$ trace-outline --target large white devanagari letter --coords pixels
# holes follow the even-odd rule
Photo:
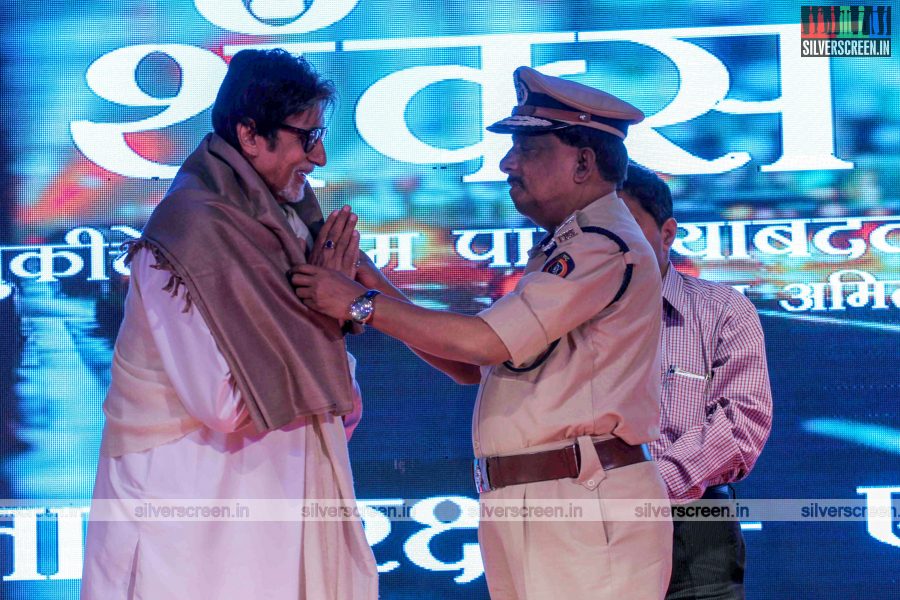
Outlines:
[[[697,223],[679,224],[678,227],[686,232],[686,235],[678,237],[673,244],[672,248],[677,254],[691,258],[699,258],[703,260],[723,260],[721,228],[725,222],[709,222],[707,223]],[[698,250],[693,249],[690,245],[700,241],[705,241],[703,248]]]

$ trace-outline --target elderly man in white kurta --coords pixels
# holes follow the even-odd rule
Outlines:
[[[346,210],[336,211],[323,226],[318,203],[305,181],[310,171],[325,164],[323,111],[334,91],[306,62],[280,51],[244,51],[234,56],[213,111],[214,129],[185,162],[168,193],[129,252],[133,274],[113,361],[111,384],[104,407],[106,420],[85,557],[82,598],[174,598],[377,599],[377,571],[359,519],[301,520],[300,515],[266,514],[262,500],[318,500],[352,506],[355,501],[347,447],[347,436],[360,406],[351,357],[345,352],[341,322],[313,316],[297,301],[284,273],[292,266],[310,261],[353,274],[359,249],[354,217]],[[216,500],[236,513],[239,504],[251,508],[245,519],[121,519],[109,507],[192,502]]]

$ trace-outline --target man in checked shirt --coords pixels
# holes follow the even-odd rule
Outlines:
[[[731,499],[733,490],[729,484],[748,476],[769,435],[772,418],[772,403],[762,329],[753,303],[730,286],[709,282],[678,272],[669,261],[669,251],[676,237],[677,224],[672,215],[672,195],[667,185],[656,174],[630,162],[625,186],[619,193],[656,253],[663,280],[663,309],[660,357],[662,377],[660,437],[649,445],[673,504],[682,504],[701,499]],[[744,543],[738,521],[710,520],[675,520],[674,524],[673,567],[666,600],[744,598]]]

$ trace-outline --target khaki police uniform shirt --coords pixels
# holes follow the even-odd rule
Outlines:
[[[659,347],[661,303],[661,279],[654,253],[627,208],[614,192],[597,200],[564,221],[548,239],[531,250],[526,272],[514,290],[478,314],[502,340],[512,357],[508,363],[484,368],[473,420],[473,444],[476,457],[526,453],[565,445],[581,436],[614,435],[633,445],[648,442],[659,437]],[[518,372],[509,367],[529,366],[558,338],[559,344],[536,369]],[[622,297],[610,305],[623,281],[627,264],[633,264],[630,282]],[[611,238],[590,230],[598,227],[617,235],[629,248],[627,253]]]

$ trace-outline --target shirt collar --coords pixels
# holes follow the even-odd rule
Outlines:
[[[682,275],[676,270],[673,264],[669,262],[667,271],[662,283],[662,298],[677,311],[682,314],[686,300],[683,289],[684,288]]]
[[[284,212],[289,225],[297,237],[301,239],[306,243],[307,247],[311,249],[313,244],[313,239],[309,228],[301,219],[297,211],[296,203],[280,203],[279,205]]]
[[[615,191],[612,192],[597,199],[575,213],[581,213],[589,217],[592,222],[597,221],[608,221],[610,217],[621,215],[623,211],[628,212],[624,203],[617,195]]]
[[[554,251],[557,245],[554,239],[559,231],[576,219],[579,213],[588,215],[591,221],[603,222],[610,216],[626,211],[627,214],[627,208],[614,191],[593,201],[583,208],[575,211],[551,232],[547,233],[539,242],[532,247],[528,254],[530,259],[542,253],[548,256]]]

